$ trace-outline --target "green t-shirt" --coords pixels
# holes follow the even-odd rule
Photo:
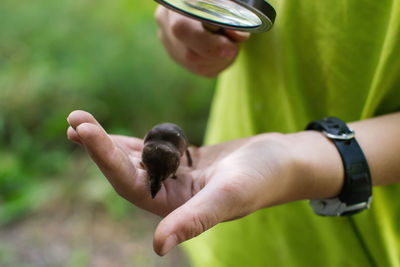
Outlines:
[[[336,116],[348,122],[396,111],[400,108],[400,0],[362,1],[358,0],[276,0],[271,1],[278,13],[275,27],[268,33],[254,35],[244,44],[234,65],[221,76],[212,108],[206,142],[210,144],[271,131],[287,133],[303,130],[308,122],[328,116]],[[239,220],[221,224],[185,244],[194,266],[201,267],[238,266],[400,266],[400,185],[374,188],[372,208],[352,217],[321,217],[314,214],[306,201],[302,201],[265,209]]]

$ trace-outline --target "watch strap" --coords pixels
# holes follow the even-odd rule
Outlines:
[[[317,121],[311,122],[306,128],[306,130],[313,130],[322,131],[336,146],[341,156],[344,168],[345,175],[343,187],[341,192],[337,197],[341,202],[345,204],[345,208],[339,215],[350,215],[358,212],[364,209],[368,208],[372,194],[372,183],[368,163],[362,150],[355,138],[355,133],[341,120],[335,117],[330,117]]]

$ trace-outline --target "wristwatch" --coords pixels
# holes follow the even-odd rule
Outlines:
[[[341,193],[336,197],[327,199],[311,200],[310,204],[316,214],[324,216],[341,216],[352,215],[361,211],[369,208],[372,198],[372,184],[371,177],[367,161],[358,143],[355,138],[355,132],[351,129],[342,121],[335,117],[329,117],[317,121],[311,122],[306,128],[306,130],[314,130],[323,132],[327,138],[331,139],[336,146],[341,156],[345,171],[344,184]]]

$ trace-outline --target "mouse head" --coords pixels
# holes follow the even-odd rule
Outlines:
[[[161,182],[166,179],[171,175],[174,175],[176,171],[179,166],[180,158],[180,154],[174,146],[166,142],[148,142],[144,147],[142,153],[142,162],[144,166],[147,171],[149,178],[151,192],[153,199],[161,187]]]

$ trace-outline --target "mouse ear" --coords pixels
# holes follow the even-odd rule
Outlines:
[[[140,165],[144,170],[148,170],[147,169],[144,163],[142,162],[144,161],[140,161]]]

